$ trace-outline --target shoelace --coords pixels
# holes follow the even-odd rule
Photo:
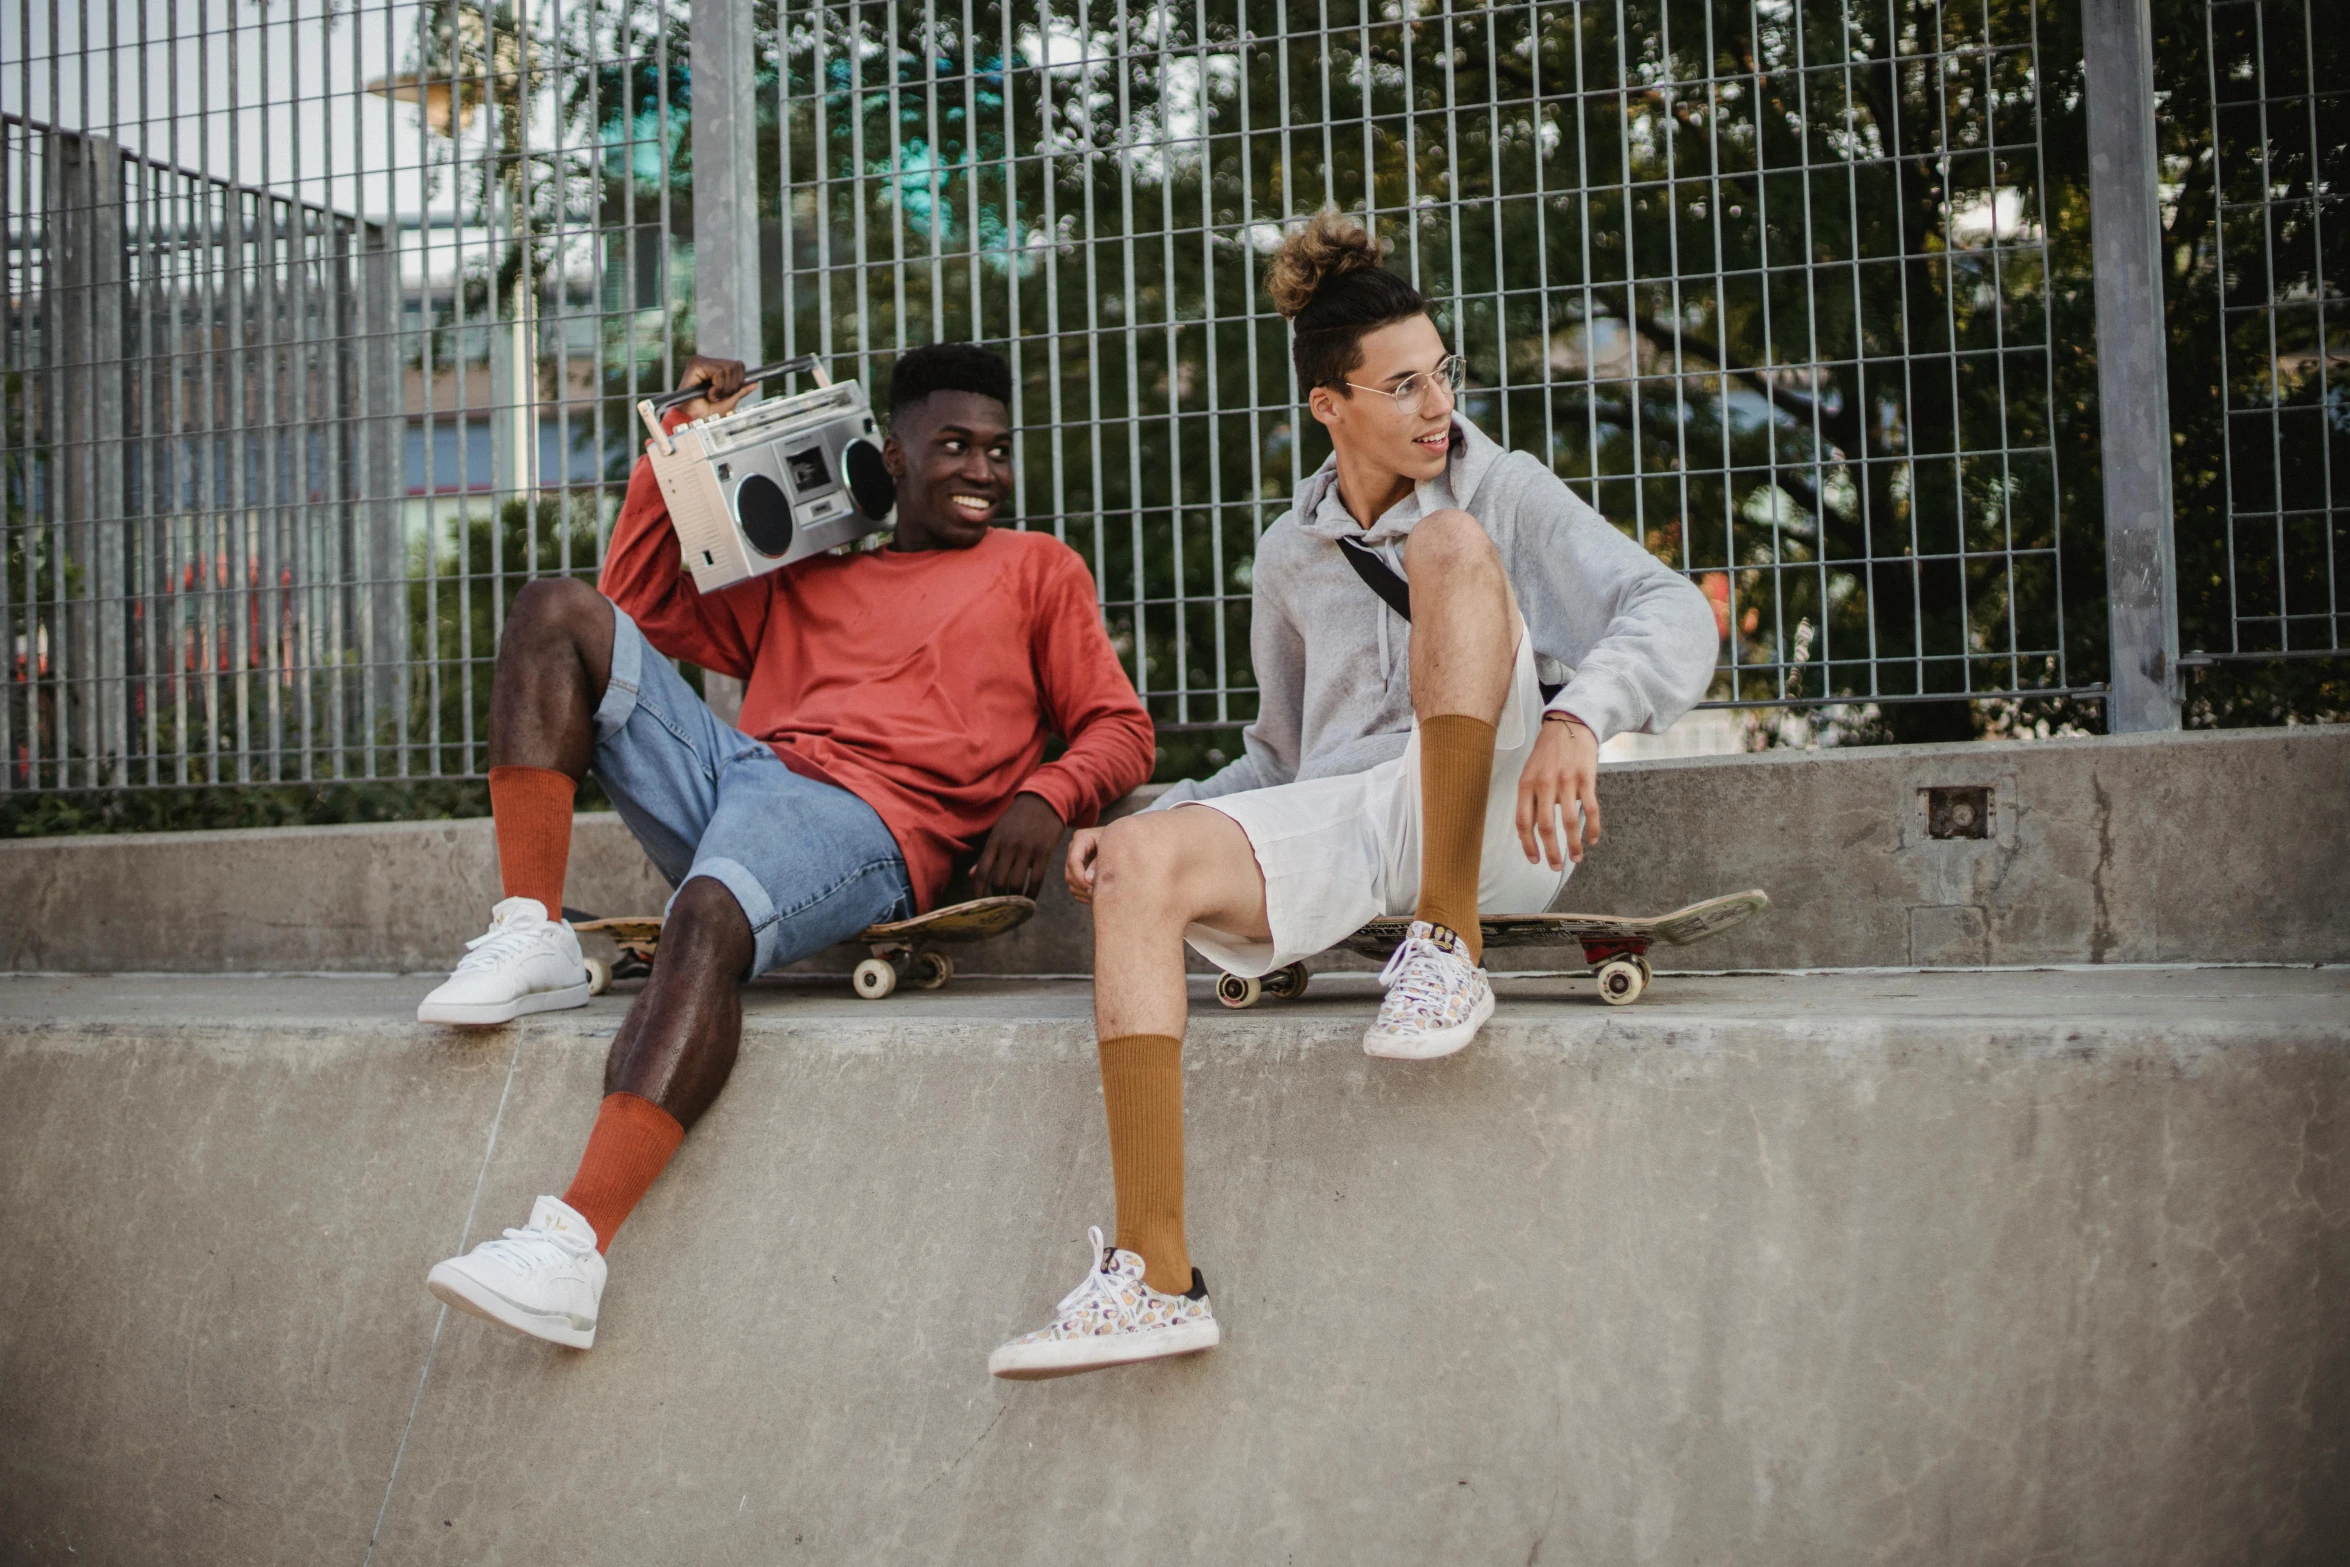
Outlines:
[[[468,952],[458,965],[461,970],[489,966],[516,955],[532,944],[542,939],[551,926],[544,922],[512,926],[501,921],[467,943]]]
[[[1414,993],[1422,993],[1431,986],[1441,991],[1448,989],[1441,960],[1454,956],[1429,938],[1413,934],[1397,947],[1381,971],[1380,982],[1383,987],[1394,988],[1401,985],[1414,987]]]
[[[564,1261],[576,1260],[572,1252],[549,1231],[540,1227],[506,1227],[500,1239],[483,1243],[478,1249],[481,1254],[526,1267],[538,1260],[536,1252],[550,1247],[562,1254]]]
[[[1090,1256],[1094,1259],[1084,1279],[1061,1299],[1055,1309],[1054,1320],[1058,1321],[1066,1318],[1096,1294],[1114,1292],[1118,1279],[1104,1267],[1102,1260],[1106,1248],[1102,1232],[1096,1227],[1089,1227]]]

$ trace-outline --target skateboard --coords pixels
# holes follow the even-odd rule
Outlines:
[[[1035,913],[1036,903],[1028,897],[1007,895],[982,898],[942,908],[912,918],[870,926],[853,939],[867,946],[872,955],[858,963],[852,974],[852,985],[859,996],[875,1001],[893,993],[903,979],[922,989],[938,989],[949,983],[955,970],[951,957],[937,946],[976,942],[1003,934],[1026,922]],[[574,929],[581,933],[599,932],[608,935],[619,949],[619,961],[608,964],[599,957],[587,957],[591,994],[603,994],[616,979],[640,977],[649,972],[656,955],[663,922],[662,917],[582,918],[573,918]]]
[[[1660,916],[1638,917],[1568,913],[1488,916],[1481,921],[1485,948],[1557,946],[1571,940],[1579,943],[1604,1003],[1621,1006],[1637,1002],[1654,977],[1647,954],[1653,945],[1685,946],[1718,935],[1768,908],[1770,899],[1758,889],[1706,900]],[[1302,964],[1293,964],[1257,980],[1222,974],[1217,981],[1217,998],[1229,1007],[1248,1007],[1263,998],[1292,999],[1306,991],[1306,974]],[[1409,916],[1375,918],[1339,945],[1373,959],[1385,959],[1404,938],[1412,922]]]

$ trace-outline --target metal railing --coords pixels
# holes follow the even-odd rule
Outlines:
[[[113,142],[11,117],[2,125],[9,172],[41,195],[43,286],[11,311],[7,594],[0,598],[0,644],[11,651],[10,699],[0,711],[0,752],[16,760],[12,782],[98,783],[165,782],[305,776],[314,753],[373,760],[374,738],[395,705],[404,636],[399,543],[392,509],[399,408],[388,339],[393,296],[382,228],[317,205],[128,153]]]
[[[1227,731],[1254,711],[1245,622],[1255,541],[1328,446],[1303,408],[1260,272],[1285,226],[1330,203],[1371,222],[1472,365],[1469,417],[1529,452],[1710,594],[1724,635],[1714,706],[1870,705],[1893,722],[1974,704],[2095,721],[2108,667],[2151,668],[2151,723],[2178,709],[2173,663],[2102,598],[2117,488],[2100,484],[2098,339],[2129,329],[2090,298],[2092,185],[2102,225],[2139,195],[2151,267],[2157,194],[2216,177],[2215,256],[2300,245],[2311,285],[2234,285],[2230,355],[2227,462],[2247,474],[2255,425],[2301,466],[2231,490],[2232,652],[2340,650],[2338,434],[2300,448],[2290,421],[2340,428],[2338,186],[2278,184],[2280,104],[2314,126],[2340,101],[2318,74],[2275,79],[2280,18],[2312,37],[2308,0],[2210,0],[2211,173],[2156,167],[2155,143],[2093,179],[2083,79],[2118,70],[2151,127],[2153,79],[2082,16],[2145,0],[1423,0],[705,0],[692,12],[652,0],[96,0],[40,11],[18,0],[0,73],[7,234],[0,643],[13,651],[0,789],[472,775],[481,769],[490,665],[506,604],[529,575],[594,568],[637,445],[629,400],[670,383],[686,348],[768,358],[813,351],[877,385],[906,345],[969,336],[1003,349],[1017,371],[1018,525],[1053,530],[1085,554],[1134,679],[1167,733]],[[2106,431],[2160,465],[2165,423]],[[2163,323],[2148,316],[2131,340],[2160,358]],[[2162,0],[2200,26],[2206,0]]]

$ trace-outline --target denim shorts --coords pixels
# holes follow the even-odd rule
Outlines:
[[[904,858],[887,827],[869,805],[847,790],[791,772],[767,744],[721,722],[617,605],[609,682],[595,716],[596,746],[591,768],[632,833],[673,889],[698,876],[724,884],[742,908],[755,934],[754,976],[851,938],[870,924],[912,916],[914,899]]]

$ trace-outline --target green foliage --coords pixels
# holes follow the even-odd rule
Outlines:
[[[240,786],[99,791],[53,791],[0,794],[0,837],[312,825],[461,818],[488,815],[487,785],[476,779],[307,786]]]
[[[239,786],[120,790],[67,790],[0,794],[0,837],[323,825],[472,818],[491,814],[487,784],[480,779],[429,779],[307,785]],[[592,775],[580,788],[577,805],[582,811],[611,808]]]

